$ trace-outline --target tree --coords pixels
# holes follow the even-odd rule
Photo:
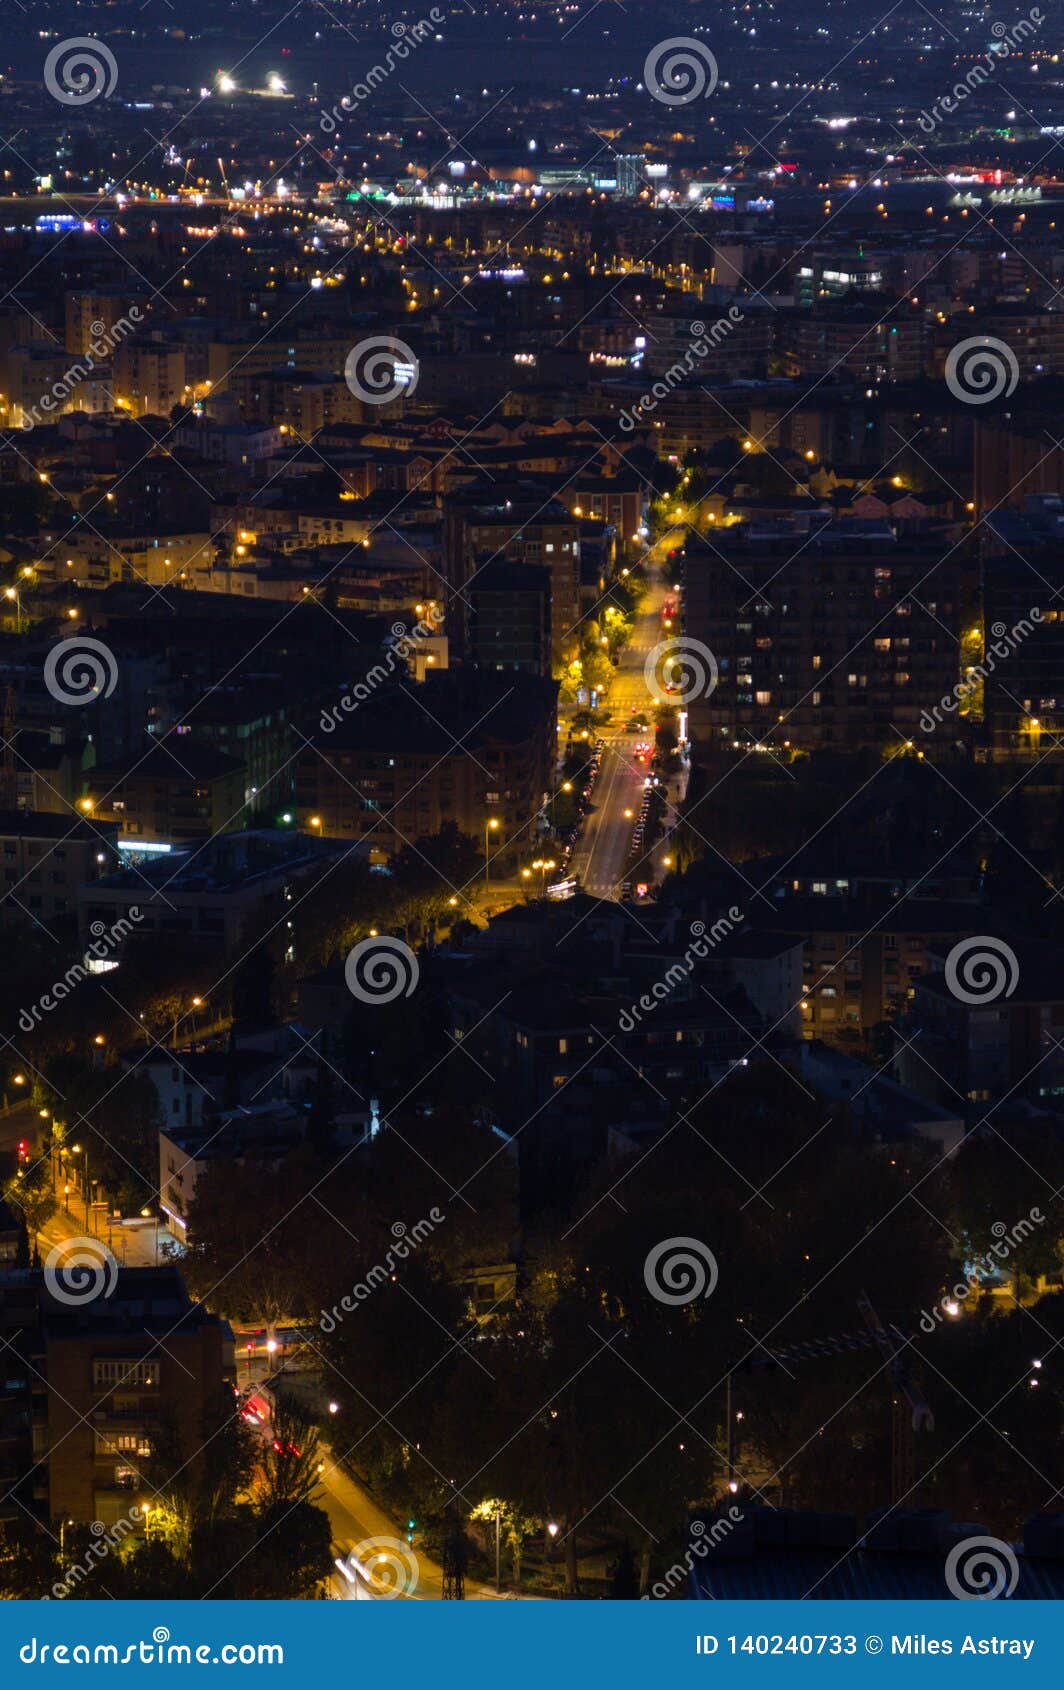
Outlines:
[[[306,1303],[306,1281],[302,1269],[307,1217],[300,1200],[320,1179],[321,1167],[312,1153],[301,1148],[278,1162],[249,1159],[238,1162],[223,1158],[209,1164],[198,1178],[195,1194],[188,1211],[188,1252],[182,1265],[192,1293],[227,1313],[262,1324],[272,1338],[283,1317],[295,1312]]]
[[[49,1072],[63,1096],[55,1101],[63,1116],[62,1142],[69,1146],[79,1141],[88,1151],[90,1175],[126,1213],[136,1213],[156,1200],[158,1181],[158,1130],[160,1118],[158,1095],[148,1075],[132,1070],[124,1072],[116,1067],[91,1068],[80,1059],[68,1059],[66,1064],[56,1064]]]
[[[969,1135],[946,1172],[955,1228],[962,1242],[954,1272],[970,1262],[979,1262],[978,1278],[991,1280],[995,1269],[1013,1278],[1015,1299],[1020,1300],[1021,1279],[1060,1273],[1061,1258],[1059,1205],[1055,1195],[1064,1183],[1064,1148],[1056,1134],[1026,1129],[1020,1125],[1003,1123],[1000,1127],[986,1126]]]
[[[7,1184],[3,1193],[5,1201],[21,1214],[27,1236],[34,1251],[38,1235],[57,1210],[58,1204],[52,1190],[48,1163],[40,1158],[23,1170],[19,1170]]]
[[[202,1423],[191,1438],[182,1435],[174,1420],[162,1420],[154,1433],[151,1454],[145,1466],[144,1477],[154,1492],[150,1531],[153,1537],[165,1541],[179,1560],[190,1562],[197,1535],[212,1531],[217,1523],[232,1513],[239,1495],[246,1489],[254,1469],[255,1455],[253,1436],[239,1409],[233,1391],[224,1389],[206,1404]]]
[[[18,1519],[0,1525],[0,1597],[13,1600],[40,1598],[62,1574],[53,1534],[39,1525],[25,1509]]]
[[[311,1422],[285,1403],[280,1390],[275,1397],[277,1404],[270,1427],[270,1436],[261,1444],[254,1487],[255,1497],[263,1513],[286,1509],[294,1504],[308,1501],[318,1485],[320,1439]]]
[[[278,1503],[256,1516],[257,1534],[253,1553],[243,1568],[243,1595],[260,1599],[307,1598],[318,1593],[331,1576],[333,1565],[332,1532],[328,1513],[305,1500],[284,1504]]]
[[[633,1600],[639,1597],[639,1584],[635,1562],[629,1540],[624,1538],[617,1559],[609,1569],[611,1599],[620,1600]]]

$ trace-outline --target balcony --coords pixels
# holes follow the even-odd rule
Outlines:
[[[152,1421],[158,1419],[158,1404],[151,1402],[140,1406],[125,1408],[100,1408],[93,1410],[89,1418],[93,1426],[103,1428],[113,1424],[117,1429],[128,1428],[131,1422]]]

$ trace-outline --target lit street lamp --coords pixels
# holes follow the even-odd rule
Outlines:
[[[554,869],[557,865],[555,859],[536,858],[532,864],[532,868],[540,870],[541,880],[541,897],[545,889],[545,878],[548,871]]]
[[[485,820],[485,883],[489,883],[490,877],[490,833],[498,830],[500,826],[499,820],[493,817]]]
[[[550,803],[550,823],[552,831],[555,829],[555,805],[558,792],[552,792]],[[561,783],[559,791],[566,794],[572,793],[572,781],[566,780]]]
[[[22,620],[23,616],[21,596],[18,587],[12,586],[5,589],[4,598],[15,603],[16,609],[16,629],[17,633],[22,633]]]
[[[203,1006],[205,1001],[200,995],[194,995],[190,1001],[190,1012],[192,1016],[192,1026],[194,1031],[195,1023],[195,1017],[193,1012]],[[182,1017],[179,1013],[174,1020],[172,1040],[172,1047],[176,1050],[178,1046],[178,1028]]]

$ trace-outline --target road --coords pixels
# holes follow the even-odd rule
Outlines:
[[[38,1246],[42,1261],[56,1244],[95,1235],[109,1248],[120,1266],[152,1266],[165,1259],[165,1252],[157,1249],[168,1242],[168,1233],[153,1220],[140,1224],[114,1225],[103,1208],[96,1207],[87,1214],[80,1191],[74,1186],[64,1208],[61,1187],[55,1191],[61,1205],[38,1234]],[[28,1103],[11,1106],[0,1114],[0,1152],[14,1153],[20,1140],[27,1142],[32,1160],[40,1157],[43,1132],[50,1123],[43,1119],[38,1105]]]
[[[324,1465],[319,1490],[311,1499],[328,1513],[332,1527],[334,1547],[338,1560],[348,1559],[355,1549],[359,1563],[372,1568],[378,1556],[387,1557],[378,1578],[389,1585],[398,1577],[401,1597],[416,1600],[442,1600],[443,1570],[418,1549],[407,1549],[405,1535],[397,1530],[396,1524],[343,1467],[335,1462],[329,1449],[323,1449]],[[369,1582],[357,1575],[349,1578],[338,1570],[334,1578],[334,1595],[342,1599],[383,1599]],[[466,1577],[465,1588],[466,1599],[500,1599],[493,1588]]]
[[[584,892],[596,897],[617,898],[628,867],[631,839],[649,767],[637,764],[633,750],[637,743],[654,740],[653,711],[656,701],[646,681],[644,667],[648,654],[663,637],[661,614],[668,592],[662,577],[655,570],[634,624],[632,637],[620,655],[607,702],[613,720],[601,733],[606,747],[578,842],[574,848],[569,872],[579,877]],[[649,726],[645,733],[622,733],[633,706],[646,715]],[[651,861],[640,866],[641,878],[654,879]]]
[[[166,1261],[171,1240],[167,1230],[153,1219],[140,1225],[123,1225],[110,1222],[105,1211],[98,1207],[91,1212],[87,1223],[84,1205],[76,1191],[69,1197],[69,1207],[60,1206],[38,1235],[38,1247],[42,1262],[53,1247],[64,1242],[95,1237],[110,1251],[119,1267],[140,1267],[160,1265]]]
[[[334,1600],[386,1600],[395,1597],[408,1600],[442,1600],[443,1570],[420,1549],[407,1546],[406,1533],[337,1457],[325,1438],[320,1439],[321,1470],[318,1487],[311,1500],[329,1515],[336,1570],[329,1586]],[[310,1420],[318,1420],[327,1400],[316,1365],[304,1370],[296,1356],[282,1376],[256,1360],[252,1375],[260,1382],[284,1383],[285,1396]],[[468,1599],[500,1599],[493,1587],[467,1577],[465,1588]],[[237,1331],[238,1378],[246,1389],[253,1371],[239,1362],[245,1331]],[[268,1422],[257,1429],[261,1437],[271,1436]]]

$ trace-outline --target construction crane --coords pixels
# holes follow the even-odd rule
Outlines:
[[[741,1364],[741,1370],[762,1370],[822,1359],[855,1350],[877,1348],[886,1363],[892,1388],[891,1504],[900,1504],[915,1488],[915,1433],[934,1430],[934,1416],[922,1393],[916,1370],[906,1354],[910,1343],[896,1326],[885,1327],[866,1292],[862,1292],[856,1303],[866,1330],[806,1340],[753,1355]],[[738,1489],[734,1476],[736,1464],[735,1445],[736,1418],[732,1408],[732,1371],[726,1379],[726,1476],[730,1490]]]

